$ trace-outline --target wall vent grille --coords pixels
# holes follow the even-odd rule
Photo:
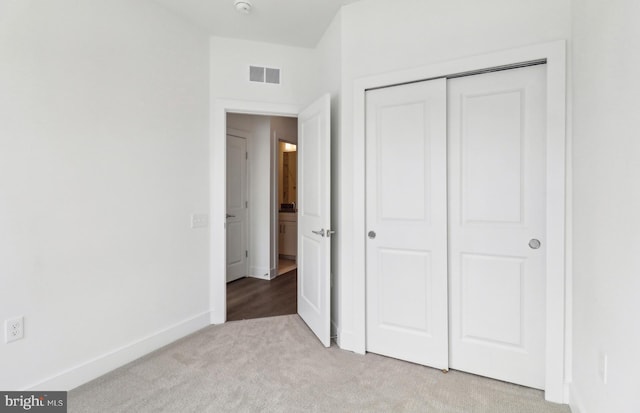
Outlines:
[[[270,68],[258,66],[249,66],[249,78],[250,82],[264,83],[275,84],[280,84],[280,69],[276,68]]]

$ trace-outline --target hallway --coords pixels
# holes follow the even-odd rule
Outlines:
[[[249,277],[240,279],[227,284],[227,321],[259,318],[293,314],[297,313],[297,270],[293,270],[285,274],[281,275],[270,281],[267,281]]]

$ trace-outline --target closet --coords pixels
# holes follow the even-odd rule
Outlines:
[[[366,93],[366,350],[372,352],[446,370],[452,368],[537,388],[545,388],[545,353],[546,101],[546,65],[532,66],[453,78],[443,78],[371,90]]]

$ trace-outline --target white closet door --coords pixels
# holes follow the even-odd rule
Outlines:
[[[367,237],[366,346],[368,351],[438,368],[447,368],[447,248],[446,169],[446,79],[436,80],[366,92],[366,114],[366,204]]]
[[[545,100],[546,74],[544,65],[451,79],[448,86],[449,170],[450,320],[450,367],[469,372],[536,388],[544,388],[545,356],[545,143],[546,137]]]

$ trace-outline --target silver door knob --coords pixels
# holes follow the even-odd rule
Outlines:
[[[226,218],[233,218],[237,217],[235,215],[227,214],[226,213]]]
[[[322,230],[316,231],[312,230],[313,233],[319,235],[323,237],[325,236],[325,232],[324,229],[320,229]]]
[[[531,239],[528,244],[531,249],[539,249],[541,245],[541,242],[537,239]]]
[[[376,232],[374,231],[369,231],[368,234],[368,238],[371,239],[375,239],[376,237]]]

